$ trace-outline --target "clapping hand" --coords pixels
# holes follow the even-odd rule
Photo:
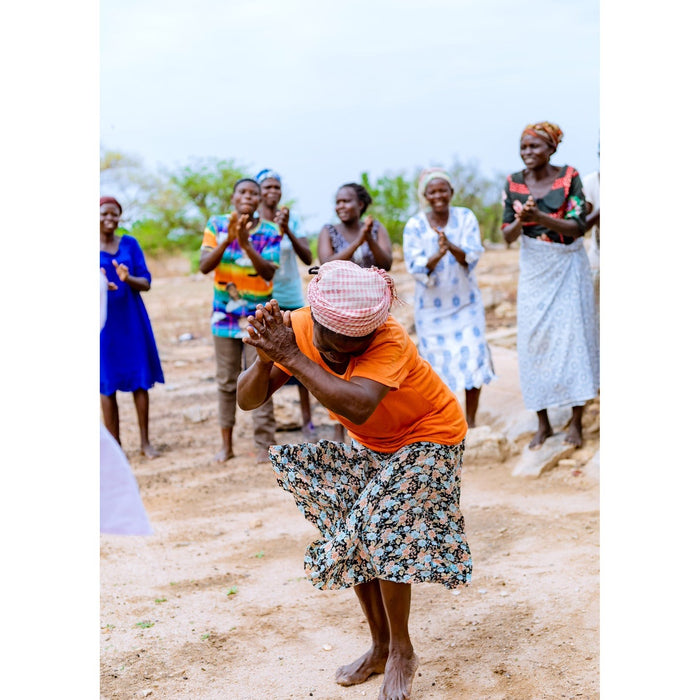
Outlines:
[[[447,238],[443,228],[434,228],[438,235],[438,240],[439,250],[441,254],[445,254],[449,249],[449,241]]]
[[[125,282],[129,275],[129,268],[123,263],[119,263],[113,259],[112,262],[116,270],[117,276],[119,277],[120,281]],[[114,289],[117,288],[115,284]]]
[[[279,227],[283,234],[289,231],[288,225],[289,219],[289,209],[286,207],[282,207],[276,212],[274,221]]]
[[[537,223],[541,222],[541,213],[535,201],[532,196],[529,196],[527,201],[520,211],[516,213],[516,218],[522,223],[528,222]],[[551,239],[546,234],[537,235],[537,239],[542,241],[551,242]]]
[[[373,218],[369,215],[364,221],[360,235],[360,241],[369,241],[371,238],[371,233],[374,222]]]
[[[107,287],[108,291],[115,291],[119,288],[118,287],[115,283],[107,279]],[[102,267],[100,267],[101,272],[105,277],[106,278],[107,277],[106,272],[106,270]]]
[[[229,217],[227,237],[227,241],[229,244],[237,239],[242,250],[248,243],[248,238],[249,232],[253,225],[248,214],[244,214],[239,217],[238,213],[234,210]]]

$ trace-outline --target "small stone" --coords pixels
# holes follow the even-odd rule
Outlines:
[[[324,644],[322,648],[324,649],[322,650],[328,651],[332,650],[332,646],[329,644]]]
[[[203,422],[207,420],[208,416],[207,412],[203,410],[201,406],[197,405],[189,408],[182,412],[185,419],[189,422],[194,423],[199,423]]]
[[[531,450],[526,447],[522,452],[518,463],[512,473],[513,476],[532,477],[537,478],[543,473],[553,468],[577,449],[572,445],[565,442],[565,435],[560,433],[548,438],[538,450]]]
[[[249,528],[252,529],[256,529],[262,527],[263,523],[261,519],[254,519],[256,520],[251,520],[249,523]]]

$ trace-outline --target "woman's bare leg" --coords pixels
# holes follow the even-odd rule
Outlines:
[[[477,411],[479,402],[481,387],[477,388],[465,389],[466,397],[466,419],[469,428],[476,426],[475,418]]]
[[[116,393],[109,395],[100,395],[101,405],[104,425],[117,442],[120,444],[119,431],[119,412],[116,397]]]
[[[299,384],[298,388],[302,420],[302,424],[306,425],[311,422],[310,396],[308,391],[305,386]]]
[[[233,427],[221,427],[222,446],[219,452],[217,452],[214,459],[218,463],[222,463],[234,457],[233,448]]]
[[[310,399],[310,395],[308,389],[299,383],[298,388],[302,421],[302,432],[305,438],[311,442],[316,442],[318,439],[318,434],[312,421]]]
[[[412,684],[419,663],[410,639],[408,627],[411,599],[411,585],[380,580],[381,594],[389,625],[390,637],[389,655],[386,662],[384,680],[377,700],[406,700],[411,697]]]
[[[386,614],[379,580],[375,580],[354,586],[354,590],[359,600],[362,609],[368,622],[372,640],[371,648],[354,662],[338,668],[335,678],[340,685],[347,686],[364,682],[373,674],[383,673],[389,652],[390,640],[390,629]]]
[[[580,406],[574,406],[572,409],[572,417],[568,432],[566,437],[565,442],[573,445],[578,448],[582,446],[583,442],[582,425],[582,419],[584,408],[583,404]]]
[[[336,423],[334,427],[334,441],[340,443],[345,442],[345,430],[344,426],[340,423]]]
[[[547,409],[543,409],[537,412],[538,420],[538,429],[535,435],[529,444],[529,449],[534,450],[539,449],[548,437],[552,436],[553,432],[548,417]]]
[[[139,389],[133,392],[133,397],[136,409],[140,433],[141,445],[141,453],[150,458],[154,458],[160,456],[160,452],[158,451],[150,444],[148,431],[149,415],[149,398],[148,391],[144,389]]]

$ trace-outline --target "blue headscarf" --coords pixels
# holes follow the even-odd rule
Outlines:
[[[274,179],[278,181],[281,186],[281,179],[280,175],[276,172],[270,169],[262,169],[255,177],[255,179],[258,184],[262,184],[263,181],[269,179]]]

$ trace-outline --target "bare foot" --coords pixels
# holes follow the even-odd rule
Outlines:
[[[536,450],[540,449],[547,438],[552,436],[553,434],[551,427],[546,429],[539,429],[531,441],[528,446],[530,450]]]
[[[214,458],[215,462],[222,463],[234,457],[232,448],[223,448],[218,452],[217,452]]]
[[[573,421],[570,426],[566,436],[563,442],[574,445],[576,448],[580,448],[583,443],[583,439],[581,429],[581,427],[576,425]]]
[[[153,459],[161,456],[161,452],[157,450],[149,443],[141,447],[141,454],[145,456],[150,459]]]
[[[414,653],[407,657],[396,653],[389,656],[386,665],[384,680],[378,696],[378,700],[406,700],[410,698],[413,680],[419,664],[418,658]]]
[[[335,679],[337,683],[343,686],[348,686],[365,682],[371,675],[383,673],[385,668],[387,657],[387,652],[381,653],[373,648],[353,662],[347,665],[339,667],[336,672]]]

